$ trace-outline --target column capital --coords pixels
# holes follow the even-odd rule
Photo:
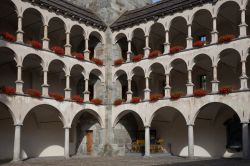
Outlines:
[[[150,128],[152,126],[148,125],[145,125],[144,128]]]
[[[14,123],[15,128],[16,127],[18,126],[22,127],[23,125],[23,123]]]
[[[71,129],[71,126],[65,126],[62,128],[67,129]]]

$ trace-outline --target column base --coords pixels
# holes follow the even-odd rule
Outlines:
[[[144,59],[148,58],[150,53],[150,49],[151,50],[149,47],[145,47],[144,50]]]
[[[165,94],[164,98],[166,99],[171,97],[171,87],[170,86],[166,86],[165,89]]]
[[[189,37],[185,40],[187,40],[187,49],[189,49],[193,48],[193,38],[191,37]]]
[[[217,80],[213,80],[215,81],[211,81],[212,85],[212,92],[214,93],[218,93],[219,89],[219,81]]]
[[[84,94],[84,101],[88,103],[89,102],[91,101],[89,100],[90,92],[88,91],[86,91],[82,94]]]
[[[150,94],[151,90],[149,89],[145,89],[144,92],[144,101],[146,101],[150,100]]]
[[[16,42],[21,43],[23,43],[23,36],[24,32],[19,30],[16,32]]]
[[[186,83],[187,89],[187,96],[189,96],[193,95],[193,90],[194,84],[192,83],[188,83],[187,85]]]
[[[241,24],[239,25],[240,33],[239,37],[246,37],[247,35],[247,28],[249,26],[245,23],[243,24]]]
[[[246,76],[241,76],[240,78],[241,82],[241,86],[240,90],[248,90],[248,77]]]
[[[71,89],[70,88],[68,89],[63,90],[65,91],[65,99],[67,100],[71,100]]]
[[[132,93],[133,95],[132,91],[129,91],[125,94],[127,94],[127,102],[130,102],[132,99]]]
[[[84,59],[88,61],[90,60],[90,51],[89,50],[85,50],[84,53]]]
[[[44,85],[43,83],[42,88],[42,96],[45,97],[49,97],[49,85]]]
[[[69,44],[67,44],[63,47],[65,47],[65,55],[71,56],[71,45]]]
[[[43,49],[46,50],[50,50],[49,47],[49,39],[48,38],[44,38],[43,40],[42,38]]]
[[[164,43],[164,53],[162,54],[169,54],[170,50],[170,43]]]
[[[213,44],[218,42],[218,31],[212,31],[211,33],[212,39],[211,43]]]
[[[127,52],[127,58],[126,62],[130,62],[131,60],[131,58],[132,52]]]
[[[15,82],[16,84],[16,93],[19,94],[23,94],[23,86],[24,82],[21,80],[19,80]]]

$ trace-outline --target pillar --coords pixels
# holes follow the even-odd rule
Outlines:
[[[193,90],[194,84],[192,82],[192,71],[190,68],[188,71],[188,83],[186,84],[187,88],[187,95],[193,95]]]
[[[149,77],[145,77],[146,87],[144,91],[144,100],[149,100],[150,98],[150,94],[151,90],[149,88]]]
[[[193,128],[193,124],[189,124],[188,127],[188,157],[194,157],[194,135]]]
[[[23,94],[23,85],[24,83],[22,79],[22,65],[17,65],[17,81],[15,82],[16,84],[16,93],[21,94]]]
[[[219,82],[217,78],[217,66],[213,66],[213,81],[211,81],[212,85],[212,91],[213,93],[217,93],[219,89]]]
[[[47,82],[47,80],[48,70],[43,70],[43,78],[44,76],[43,81],[42,90],[42,94],[44,97],[48,97],[48,90],[49,86]]]
[[[21,125],[15,125],[15,129],[14,142],[14,150],[13,157],[13,161],[16,162],[21,160],[21,155],[20,157],[21,151]]]
[[[48,50],[49,50],[49,44],[48,31],[48,25],[46,24],[44,24],[43,28],[44,26],[44,36],[42,40],[43,45],[43,49]]]
[[[132,54],[131,47],[131,40],[128,40],[128,45],[127,58],[127,62],[130,62],[132,60],[130,58]]]
[[[85,60],[90,60],[90,56],[89,45],[89,39],[87,38],[85,38],[85,47],[84,54]]]
[[[248,130],[249,123],[247,122],[243,122],[242,125],[242,137],[243,153],[243,158],[245,159],[249,159],[249,128]]]
[[[217,23],[217,18],[215,17],[213,17],[213,31],[211,33],[212,39],[211,43],[214,44],[212,43],[217,43],[218,42],[218,38]]]
[[[145,43],[144,54],[144,58],[148,58],[148,57],[150,53],[149,40],[149,35],[145,35]]]
[[[128,80],[128,85],[127,98],[127,102],[130,102],[132,99],[132,95],[133,93],[131,89],[131,81],[133,80],[129,79]]]
[[[18,42],[23,43],[23,33],[24,33],[22,29],[22,19],[23,17],[22,16],[18,16],[18,28],[16,33],[17,41]]]
[[[162,54],[168,54],[170,50],[169,36],[169,30],[166,30],[165,33],[165,38],[164,49],[164,53]]]
[[[245,15],[246,9],[242,9],[241,12],[241,24],[239,25],[240,31],[240,36],[238,37],[246,37],[247,35],[247,26],[248,26],[245,21]]]
[[[189,24],[187,25],[188,27],[188,31],[187,44],[187,49],[193,48],[193,44],[192,31],[192,27],[191,29],[192,25],[193,24]]]
[[[69,99],[71,99],[71,95],[70,82],[70,75],[68,75],[70,74],[66,75],[66,82],[65,95],[65,99],[71,100]]]
[[[144,157],[150,157],[150,127],[149,126],[145,126],[145,153]]]
[[[69,153],[69,136],[70,128],[66,127],[65,130],[65,143],[64,152],[64,156],[67,160],[68,159],[70,158]]]
[[[170,98],[171,97],[171,93],[170,80],[170,74],[166,74],[166,80],[165,93],[165,98]]]
[[[248,88],[248,78],[246,72],[246,61],[244,60],[242,60],[242,74],[240,78],[241,83],[241,87],[240,90],[247,90]]]
[[[71,55],[71,51],[70,38],[70,32],[66,32],[66,43],[64,47],[65,47],[65,55],[71,56],[69,55]]]
[[[84,100],[85,102],[89,102],[90,101],[89,96],[90,95],[89,88],[89,79],[86,78],[85,81],[85,87],[84,96]]]

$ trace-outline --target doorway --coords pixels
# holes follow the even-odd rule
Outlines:
[[[93,130],[87,130],[86,133],[86,139],[87,153],[90,154],[92,153],[93,147]]]

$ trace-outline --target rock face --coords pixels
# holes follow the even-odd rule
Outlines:
[[[121,14],[127,10],[131,10],[137,8],[142,7],[148,4],[150,4],[153,2],[150,0],[66,0],[68,1],[79,6],[87,8],[95,12],[98,16],[102,18],[105,23],[109,25],[110,24],[116,20]]]

